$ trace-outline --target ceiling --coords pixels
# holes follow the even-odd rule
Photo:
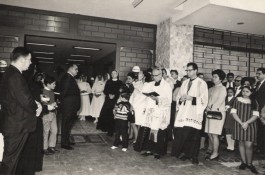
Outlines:
[[[233,31],[245,33],[257,34],[260,35],[265,35],[265,14],[233,8],[211,4],[210,4],[181,19],[175,21],[176,24],[197,25],[213,28]],[[238,23],[245,23],[240,25]]]
[[[0,3],[10,5],[38,9],[76,14],[99,17],[115,19],[129,21],[133,21],[143,23],[153,24],[157,24],[173,15],[175,11],[174,7],[177,1],[183,1],[181,0],[143,0],[141,4],[134,8],[132,4],[132,0],[62,0],[15,0],[0,0]]]
[[[30,8],[61,12],[91,16],[115,19],[129,21],[152,24],[157,24],[171,17],[173,23],[178,24],[182,24],[199,25],[207,27],[217,28],[221,29],[254,34],[265,35],[265,0],[143,0],[135,9],[131,2],[135,0],[62,0],[64,1],[56,0],[0,0],[0,4],[10,5]],[[238,22],[244,22],[244,25],[237,25]]]
[[[88,64],[92,64],[100,59],[105,57],[110,54],[116,51],[116,46],[117,45],[113,44],[94,42],[74,40],[55,38],[44,37],[34,36],[26,36],[25,41],[25,45],[31,52],[32,50],[33,60],[41,64],[51,64],[58,63],[56,64],[74,63],[78,64],[83,63]],[[100,50],[77,49],[73,47],[77,47],[76,46],[80,47],[89,48],[99,49]],[[45,45],[39,45],[41,44],[47,44]],[[90,57],[84,57],[88,55]]]

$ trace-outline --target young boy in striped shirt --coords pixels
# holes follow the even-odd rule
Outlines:
[[[120,143],[120,142],[122,142],[122,151],[127,151],[128,145],[129,136],[128,135],[128,120],[130,120],[130,122],[133,122],[133,113],[131,104],[129,102],[130,94],[128,93],[122,93],[121,96],[120,101],[117,102],[113,111],[114,112],[115,124],[115,138],[113,146],[112,145],[111,149],[117,149]],[[121,141],[120,141],[120,135],[122,139],[122,141]]]

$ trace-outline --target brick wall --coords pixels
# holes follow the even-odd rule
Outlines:
[[[199,72],[203,72],[208,80],[212,77],[211,72],[216,69],[223,69],[227,73],[232,71],[235,75],[248,76],[254,76],[257,68],[265,66],[265,49],[265,41],[263,36],[259,36],[248,34],[242,34],[234,33],[230,31],[224,31],[212,29],[204,29],[195,27],[194,32],[194,50],[193,55],[194,61],[198,64],[199,68]]]
[[[59,16],[46,15],[37,13],[30,13],[21,11],[17,11],[0,9],[0,14],[1,16],[0,21],[0,25],[2,26],[15,27],[24,29],[29,30],[45,31],[50,32],[64,33],[68,33],[70,28],[69,27],[69,18],[65,17]]]
[[[123,80],[124,80],[128,72],[129,72],[132,70],[133,66],[138,65],[141,69],[142,70],[146,70],[146,69],[151,67],[152,65],[152,53],[148,50],[136,48],[125,47],[121,47],[120,50],[120,79]]]
[[[0,35],[0,60],[4,60],[7,61],[8,65],[10,62],[10,54],[14,48],[18,46],[18,44],[19,38],[17,37],[8,36],[4,36]]]
[[[78,33],[83,36],[90,36],[117,39],[132,41],[149,42],[154,42],[155,40],[155,33],[154,28],[151,28],[127,24],[127,25],[120,24],[113,22],[103,22],[88,20],[79,20],[78,25]]]
[[[120,63],[115,66],[119,71],[119,65],[121,66],[121,73],[123,77],[126,73],[125,70],[129,70],[134,65],[140,65],[145,68],[150,67],[152,62],[151,59],[153,58],[147,50],[155,50],[156,34],[156,25],[154,25],[116,20],[71,14],[70,14],[25,8],[0,5],[0,26],[6,28],[5,34],[11,29],[21,36],[27,34],[45,36],[57,37],[61,38],[62,37],[73,39],[77,39],[117,44],[117,49],[122,45],[126,51],[120,50],[120,54],[116,53],[121,57],[116,59],[120,60]],[[22,40],[18,43],[23,43],[24,38],[19,38]],[[0,48],[0,53],[4,53],[2,48]],[[142,49],[134,49],[134,47],[140,48]]]

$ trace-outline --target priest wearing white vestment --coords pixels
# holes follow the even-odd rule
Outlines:
[[[174,125],[174,138],[171,155],[177,157],[178,157],[182,160],[191,159],[193,164],[198,164],[198,157],[200,145],[200,132],[202,127],[203,115],[204,111],[207,106],[208,102],[208,90],[206,82],[201,79],[197,77],[198,68],[197,64],[193,63],[188,63],[186,71],[189,79],[185,80],[182,85],[177,95],[177,113]]]

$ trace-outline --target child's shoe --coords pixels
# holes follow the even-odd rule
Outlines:
[[[111,149],[114,149],[112,150],[119,148],[115,146],[112,146]]]
[[[127,151],[127,148],[122,148],[122,151],[125,152]]]

